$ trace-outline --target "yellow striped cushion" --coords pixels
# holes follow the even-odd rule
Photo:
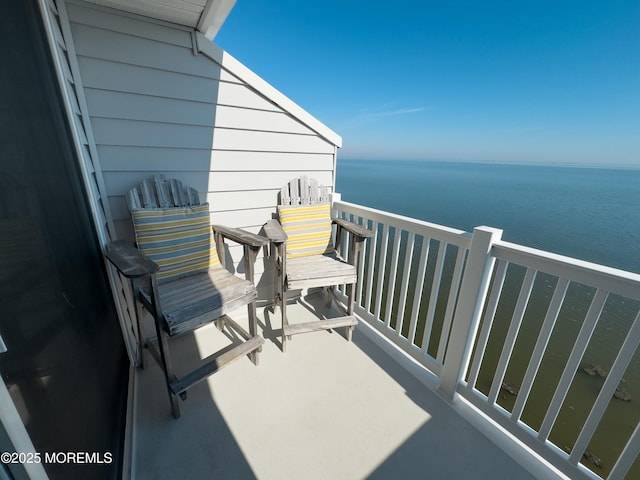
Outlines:
[[[211,268],[220,265],[213,238],[209,214],[209,205],[207,203],[192,207],[166,208],[149,208],[132,211],[132,216],[138,248],[160,266],[157,276],[159,283],[195,273],[207,271]]]
[[[288,258],[298,257],[328,253],[333,251],[330,206],[326,205],[302,206],[279,206],[279,213],[280,221],[287,236],[286,251]]]

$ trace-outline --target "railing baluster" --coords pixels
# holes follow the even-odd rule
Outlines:
[[[443,363],[445,353],[448,342],[451,325],[459,290],[463,268],[463,262],[467,252],[458,248],[458,252],[450,289],[449,296],[439,342],[436,359],[438,363]]]
[[[388,245],[389,225],[384,224],[383,227],[382,237],[380,245],[380,255],[378,264],[378,268],[376,273],[377,279],[374,316],[378,320],[380,320],[380,314],[382,299],[382,292],[384,281],[384,277],[386,261],[386,250]]]
[[[386,291],[387,291],[387,299],[385,313],[385,325],[390,328],[391,319],[394,300],[395,287],[401,238],[401,229],[395,226],[395,232],[394,236],[391,263],[389,271],[388,283]]]
[[[366,252],[367,246],[366,240],[363,245],[358,260],[358,279],[364,279],[364,260]],[[363,281],[359,280],[356,285],[356,291],[355,300],[357,304],[362,304],[363,287]],[[362,217],[358,217],[358,224],[368,227],[368,220]]]
[[[576,371],[583,356],[601,313],[608,295],[606,291],[598,289],[591,303],[590,307],[559,382],[538,434],[539,441],[546,441],[548,437],[570,387]]]
[[[609,403],[627,368],[640,342],[640,311],[630,329],[599,394],[581,431],[571,452],[569,460],[572,464],[577,464],[588,445],[609,404]]]
[[[539,335],[534,348],[532,356],[524,376],[513,410],[511,417],[512,421],[519,421],[525,406],[543,357],[564,300],[569,284],[569,280],[560,278],[557,284]]]
[[[429,305],[427,313],[421,346],[422,353],[426,355],[431,336],[431,332],[435,315],[436,307],[442,276],[446,246],[443,242],[440,242],[434,274],[431,292],[429,300]]]
[[[372,294],[374,274],[377,240],[378,234],[377,236],[378,222],[373,220],[372,229],[376,234],[367,241],[369,246],[367,250],[368,260],[367,258],[368,270],[368,274],[366,280],[366,293],[365,302],[363,306],[366,311],[371,312]]]
[[[514,312],[497,366],[495,372],[488,398],[489,403],[494,404],[501,387],[507,368],[518,334],[530,297],[537,272],[529,267],[526,272],[520,291]]]
[[[406,305],[408,285],[410,276],[413,257],[413,251],[415,239],[415,233],[410,232],[408,238],[404,258],[404,264],[400,295],[398,303],[398,313],[396,323],[396,331],[398,335],[401,335],[404,318],[404,314]]]
[[[411,345],[414,343],[422,295],[426,273],[427,260],[428,256],[430,239],[426,237],[421,237],[423,238],[417,275],[412,307],[408,339]]]
[[[494,283],[490,295],[480,333],[478,337],[475,354],[469,371],[468,386],[471,389],[475,388],[480,368],[483,358],[500,297],[505,280],[508,263],[500,260],[497,263],[496,273],[494,279]]]
[[[606,480],[622,480],[626,478],[627,473],[634,463],[637,456],[640,455],[640,424],[639,422],[634,431]]]

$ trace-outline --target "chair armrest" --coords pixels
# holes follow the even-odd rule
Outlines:
[[[288,237],[281,225],[277,220],[271,218],[264,226],[264,231],[270,241],[276,244],[281,244],[285,242]]]
[[[139,278],[148,276],[155,273],[159,270],[159,266],[137,249],[133,243],[120,240],[109,242],[105,254],[108,260],[115,266],[118,271],[128,278]]]
[[[347,220],[339,218],[334,218],[332,221],[357,237],[366,238],[374,236],[374,232],[368,229],[362,225],[356,224]]]
[[[260,235],[254,234],[238,228],[230,227],[219,225],[212,225],[214,233],[220,234],[224,237],[237,243],[255,248],[259,248],[268,245],[268,239]]]

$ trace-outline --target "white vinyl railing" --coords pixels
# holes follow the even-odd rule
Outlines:
[[[369,227],[377,234],[367,241],[359,264],[361,280],[356,293],[356,313],[404,351],[440,378],[439,392],[450,401],[462,396],[570,478],[591,478],[624,479],[640,453],[640,410],[625,388],[635,392],[640,382],[640,275],[501,241],[501,230],[478,226],[473,234],[341,201],[337,195],[332,204],[338,215]],[[611,352],[608,368],[589,364],[588,357],[606,358],[599,354],[604,341]],[[589,449],[597,432],[612,449],[605,455]],[[610,418],[624,409],[633,431],[617,428]],[[574,432],[563,436],[555,433],[573,416],[582,415]],[[602,384],[578,395],[575,390],[588,380],[593,374]],[[570,405],[577,395],[580,407]]]
[[[359,264],[359,281],[356,296],[356,313],[366,320],[391,341],[436,374],[441,373],[465,259],[470,243],[470,236],[465,232],[344,202],[334,202],[342,217],[366,226],[377,234],[366,242]],[[345,247],[342,256],[349,255]],[[349,242],[341,242],[342,247]]]

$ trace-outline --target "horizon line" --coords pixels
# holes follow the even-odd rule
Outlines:
[[[576,168],[591,168],[640,170],[640,164],[628,164],[622,163],[618,164],[596,163],[560,162],[543,161],[535,162],[530,161],[484,160],[443,159],[425,158],[371,158],[351,156],[341,156],[337,155],[337,160],[367,161],[396,161],[444,163],[462,163],[506,165],[535,166],[540,166]]]

